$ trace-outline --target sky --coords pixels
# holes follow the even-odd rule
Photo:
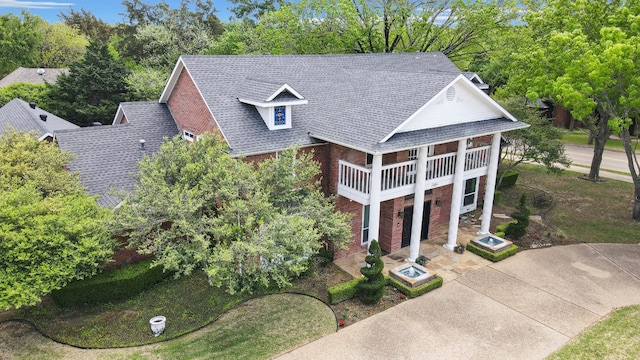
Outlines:
[[[82,8],[93,13],[97,17],[108,23],[112,24],[125,21],[121,14],[126,11],[120,0],[75,0],[53,1],[34,1],[12,0],[0,0],[0,14],[13,13],[20,14],[23,9],[41,17],[50,23],[59,22],[58,14],[61,12],[68,13],[70,6],[73,10],[78,11]],[[227,21],[231,15],[228,9],[231,6],[227,0],[212,0],[218,11],[217,16],[223,21]],[[180,4],[180,0],[166,0],[172,8],[177,8]],[[143,3],[154,4],[161,2],[156,0],[143,0]]]

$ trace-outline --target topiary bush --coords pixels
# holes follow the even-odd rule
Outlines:
[[[384,294],[384,289],[386,281],[382,273],[384,267],[384,263],[381,258],[382,252],[377,240],[372,240],[365,261],[367,265],[359,270],[366,279],[358,284],[358,295],[365,304],[375,304],[381,299]]]
[[[171,274],[167,272],[163,272],[162,266],[158,266],[150,267],[153,259],[148,259],[133,264],[129,264],[116,268],[109,269],[91,278],[70,283],[62,289],[52,292],[51,296],[56,303],[61,306],[75,306],[93,303],[104,303],[124,299],[136,295],[145,289],[161,281]]]
[[[527,199],[525,194],[522,194],[520,198],[519,203],[516,207],[517,211],[510,215],[517,221],[514,223],[510,223],[505,230],[505,235],[509,237],[514,239],[518,239],[525,235],[527,230],[526,230],[529,225],[529,221],[530,209],[526,206]]]

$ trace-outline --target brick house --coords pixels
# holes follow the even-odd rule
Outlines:
[[[365,250],[372,239],[378,239],[384,252],[393,252],[410,245],[410,261],[418,256],[420,241],[432,237],[440,226],[448,226],[449,238],[445,247],[452,250],[456,243],[459,215],[476,209],[479,203],[484,203],[481,232],[488,234],[499,153],[501,133],[529,126],[516,120],[482,90],[487,87],[475,74],[463,73],[443,53],[398,53],[394,54],[248,56],[183,56],[177,61],[158,103],[142,103],[136,112],[126,113],[133,103],[122,104],[112,126],[120,127],[154,120],[142,108],[162,108],[164,113],[158,120],[166,127],[170,116],[184,140],[193,141],[206,132],[218,133],[228,143],[232,156],[245,156],[249,162],[274,156],[294,143],[313,153],[321,167],[323,191],[336,197],[336,209],[352,214],[352,240],[347,250],[335,254],[339,257]],[[123,184],[113,179],[114,186]]]

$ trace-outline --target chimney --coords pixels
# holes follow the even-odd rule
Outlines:
[[[34,102],[30,102],[29,104],[30,108],[35,109],[36,109],[36,103]]]
[[[45,114],[41,114],[39,115],[41,120],[45,122],[47,121],[47,115]]]
[[[140,149],[141,151],[145,151],[145,141],[144,139],[140,139],[139,141],[140,145]]]

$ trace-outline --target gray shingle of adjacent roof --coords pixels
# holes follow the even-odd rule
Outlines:
[[[166,105],[155,102],[120,103],[125,117],[131,122],[127,124],[98,126],[68,131],[57,132],[56,138],[61,149],[75,154],[76,158],[69,166],[70,171],[79,171],[81,178],[81,183],[90,195],[100,195],[98,201],[102,206],[112,207],[118,204],[120,200],[108,194],[111,188],[129,191],[134,190],[136,181],[133,175],[138,172],[137,162],[143,159],[143,155],[150,155],[159,149],[164,137],[174,137],[178,132],[175,123]],[[140,150],[140,139],[145,139],[145,151]]]
[[[78,126],[67,121],[38,107],[32,109],[28,103],[16,97],[0,109],[0,135],[10,127],[18,131],[29,132],[36,131],[40,137],[46,134],[53,134],[58,131],[68,129],[77,129]],[[47,115],[46,121],[40,120],[40,115]]]
[[[250,154],[279,150],[295,143],[306,145],[315,141],[307,135],[311,133],[366,150],[375,150],[382,139],[447,85],[462,73],[446,56],[440,53],[406,53],[401,54],[311,55],[293,56],[183,56],[182,60],[221,128],[234,154]],[[254,106],[240,103],[241,91],[247,91],[247,79],[255,79],[258,73],[261,79],[269,79],[277,83],[287,84],[305,97],[309,104],[292,106],[292,129],[269,131]]]
[[[59,75],[68,72],[68,68],[44,68],[44,74],[40,75],[37,68],[26,68],[20,67],[0,80],[0,88],[16,83],[22,82],[29,83],[43,83],[47,82],[51,83],[55,83]]]
[[[243,82],[238,92],[238,98],[246,99],[256,101],[262,102],[266,102],[269,97],[282,87],[283,83],[279,83],[264,81],[256,79],[246,78]]]

